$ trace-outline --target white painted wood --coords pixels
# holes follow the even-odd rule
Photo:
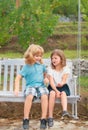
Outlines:
[[[13,91],[14,83],[14,67],[15,66],[11,65],[10,72],[10,86],[9,90],[12,91]]]
[[[25,98],[24,97],[25,81],[26,80],[22,79],[21,87],[20,89],[19,96],[17,97],[15,97],[14,92],[14,81],[15,77],[18,73],[24,64],[25,64],[24,59],[7,59],[3,60],[0,60],[0,101],[3,102],[24,102]],[[72,115],[74,118],[78,118],[77,115],[77,101],[79,100],[80,96],[77,90],[77,76],[73,76],[72,71],[72,62],[71,60],[67,60],[67,62],[66,62],[69,67],[71,71],[71,72],[69,80],[69,85],[71,93],[71,95],[67,97],[68,101],[68,103],[72,104]],[[46,66],[50,66],[50,59],[44,59],[44,63]],[[40,99],[38,99],[33,102],[35,103],[40,102]],[[58,99],[57,98],[56,103],[60,103],[60,100]]]

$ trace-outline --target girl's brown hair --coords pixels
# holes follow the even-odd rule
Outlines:
[[[66,66],[66,58],[63,51],[59,49],[55,49],[51,54],[51,62],[52,60],[52,56],[55,55],[59,56],[61,59],[61,65],[62,67]],[[51,64],[52,68],[55,68],[53,64],[52,65],[52,61]]]
[[[44,52],[44,50],[41,46],[33,44],[31,44],[28,48],[24,54],[25,62],[27,64],[34,64],[35,62],[34,56],[37,54],[40,54],[40,52],[42,56]],[[40,62],[42,64],[43,63],[42,60],[42,58]]]

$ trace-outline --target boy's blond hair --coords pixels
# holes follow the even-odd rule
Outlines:
[[[33,44],[31,44],[28,48],[24,54],[25,62],[27,64],[34,64],[35,62],[34,56],[37,54],[39,54],[43,55],[44,51],[44,50],[41,46]],[[42,60],[42,58],[40,62],[42,64],[43,63]]]
[[[51,54],[51,59],[52,61],[52,56],[55,55],[59,56],[61,59],[61,67],[64,68],[62,67],[66,66],[66,58],[63,51],[59,49],[55,49]],[[51,63],[52,68],[55,68],[53,64]]]

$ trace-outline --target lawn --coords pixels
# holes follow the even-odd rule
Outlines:
[[[0,53],[0,59],[5,58],[22,58],[23,56],[23,54],[18,52],[14,53],[16,52],[7,51],[6,53]],[[77,51],[75,50],[64,50],[64,54],[65,53],[67,59],[77,59],[78,58],[77,55]],[[86,50],[82,50],[81,53],[81,57],[79,58],[84,59],[88,59],[88,51]],[[46,52],[44,55],[44,58],[49,58],[51,53],[51,51],[48,51],[50,52]]]

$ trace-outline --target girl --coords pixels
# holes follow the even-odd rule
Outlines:
[[[50,93],[49,98],[49,111],[48,126],[51,127],[53,126],[53,112],[54,108],[55,100],[56,96],[57,98],[61,98],[61,102],[62,108],[63,109],[62,116],[69,116],[69,113],[67,111],[67,96],[70,95],[70,91],[67,83],[70,72],[70,70],[66,65],[66,59],[64,54],[62,50],[56,49],[52,52],[51,57],[51,66],[48,70],[49,80],[50,84],[48,88],[48,89]]]
[[[25,61],[26,64],[24,65],[22,69],[17,76],[15,80],[15,95],[18,95],[19,90],[19,86],[21,78],[24,77],[26,81],[26,88],[24,94],[26,97],[24,105],[24,112],[23,127],[24,129],[28,129],[29,127],[29,116],[32,104],[33,99],[34,97],[39,95],[40,97],[41,95],[41,104],[42,114],[40,122],[41,122],[40,127],[40,128],[44,128],[45,130],[46,126],[46,121],[47,123],[46,118],[47,114],[48,100],[48,93],[49,93],[47,88],[45,87],[45,83],[47,79],[44,79],[46,75],[46,68],[42,63],[42,56],[44,52],[43,48],[41,46],[32,44],[32,46],[31,44],[27,50],[24,55]]]

